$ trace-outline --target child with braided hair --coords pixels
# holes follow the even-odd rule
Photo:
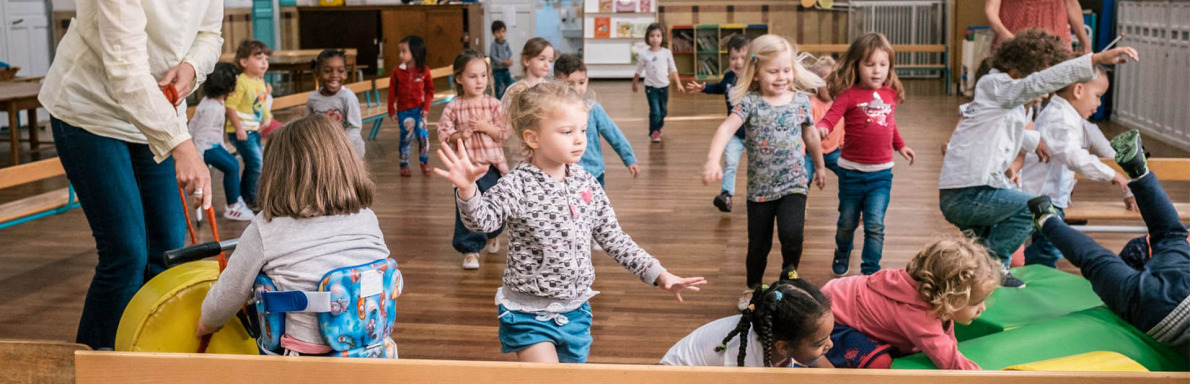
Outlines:
[[[831,336],[835,346],[828,356],[845,355],[844,350],[853,347],[847,342],[841,342],[840,336],[849,333],[860,333],[873,342],[889,344],[901,354],[924,352],[939,369],[980,370],[979,366],[958,352],[954,331],[954,323],[969,324],[985,310],[984,301],[1000,283],[999,266],[990,258],[988,249],[970,239],[956,237],[937,240],[927,245],[911,259],[905,269],[881,270],[870,275],[839,278],[826,283],[822,289],[833,301],[832,311],[837,325]]]
[[[796,271],[790,268],[783,271],[781,280],[771,285],[761,285],[756,289],[749,304],[741,314],[720,319],[700,327],[671,347],[660,363],[664,365],[770,367],[806,367],[829,368],[833,367],[824,355],[833,345],[830,336],[834,323],[830,299],[811,283],[797,277]]]

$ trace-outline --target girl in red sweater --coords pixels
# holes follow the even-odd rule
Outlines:
[[[903,143],[894,118],[896,105],[904,100],[904,90],[894,70],[894,51],[885,37],[878,33],[868,33],[853,42],[828,82],[835,103],[817,125],[824,140],[842,117],[845,122],[845,131],[837,175],[839,179],[839,218],[837,223],[836,242],[832,271],[837,276],[846,275],[849,269],[854,233],[862,214],[865,235],[861,271],[866,276],[880,270],[884,233],[884,218],[889,202],[892,183],[893,150],[899,153],[913,165],[915,157],[914,151]]]
[[[417,140],[419,147],[419,158],[421,165],[421,170],[424,175],[429,175],[428,158],[429,145],[428,140],[428,132],[425,127],[425,121],[428,117],[434,95],[433,80],[430,70],[426,65],[426,47],[423,39],[418,36],[407,36],[399,42],[400,51],[399,55],[400,65],[391,73],[388,98],[388,116],[400,126],[400,175],[404,177],[412,176],[409,167],[409,154],[413,140]]]

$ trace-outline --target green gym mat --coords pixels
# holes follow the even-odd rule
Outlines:
[[[1040,265],[1032,265],[1013,269],[1013,274],[1028,284],[1025,288],[997,288],[987,300],[987,310],[969,326],[955,325],[956,340],[964,341],[1038,322],[1060,317],[1079,311],[1105,305],[1092,290],[1090,283],[1084,277]]]
[[[1190,359],[1171,348],[1157,342],[1124,321],[1105,307],[1100,307],[1081,311],[1061,317],[958,343],[958,348],[963,354],[986,370],[998,370],[1009,366],[1096,351],[1114,351],[1129,357],[1152,371],[1190,371]],[[922,353],[895,359],[892,365],[893,369],[936,369],[935,365]]]

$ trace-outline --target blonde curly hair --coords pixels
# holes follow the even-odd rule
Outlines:
[[[987,249],[973,240],[960,237],[947,237],[935,241],[927,245],[909,261],[906,269],[911,278],[917,282],[919,295],[931,305],[932,311],[941,321],[949,321],[954,313],[974,302],[983,301],[999,285],[1001,280],[998,266],[992,259]]]

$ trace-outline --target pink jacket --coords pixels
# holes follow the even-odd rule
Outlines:
[[[836,279],[827,283],[821,290],[832,298],[832,310],[836,322],[853,328],[874,339],[891,345],[903,353],[923,352],[941,369],[980,370],[980,366],[965,357],[958,351],[952,322],[943,323],[930,312],[930,305],[920,297],[917,291],[917,284],[904,269],[881,270],[871,276],[854,276]]]

